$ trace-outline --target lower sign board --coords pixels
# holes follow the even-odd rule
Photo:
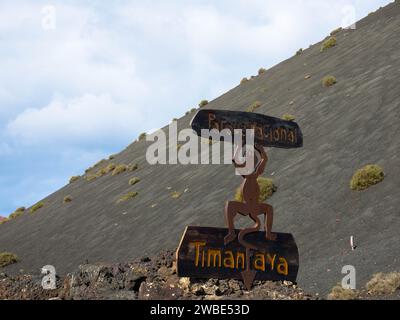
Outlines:
[[[249,251],[236,240],[224,246],[224,238],[228,233],[228,229],[221,228],[199,227],[188,226],[186,229],[177,250],[177,274],[181,277],[228,279],[243,279],[246,272],[252,272],[254,275],[254,280],[288,281],[295,282],[297,276],[299,265],[299,258],[298,249],[292,235],[284,233],[276,233],[277,237],[275,241],[266,240],[265,236],[265,232],[256,232],[249,234],[245,237],[246,242],[251,243],[256,249]],[[237,235],[240,230],[236,230]],[[249,267],[246,263],[250,263]]]
[[[226,129],[232,134],[235,129],[243,130],[250,129],[254,129],[254,137],[256,143],[265,147],[290,148],[299,148],[303,146],[303,138],[301,130],[297,123],[291,121],[287,121],[277,118],[251,112],[244,112],[220,110],[216,110],[200,109],[191,121],[191,126],[198,136],[206,138],[210,137],[209,133],[203,133],[202,130],[216,130],[220,132]]]

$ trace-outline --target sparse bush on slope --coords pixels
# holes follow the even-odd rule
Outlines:
[[[127,171],[128,167],[128,166],[124,164],[119,164],[121,165],[117,165],[114,169],[112,173],[112,176],[115,176],[124,172]]]
[[[132,172],[133,171],[137,170],[138,168],[138,164],[134,163],[132,163],[128,165],[128,171]]]
[[[18,258],[15,254],[7,252],[1,252],[0,255],[0,267],[4,267],[15,263],[18,262]]]
[[[321,52],[323,52],[330,48],[331,48],[337,45],[337,41],[336,37],[331,37],[329,38],[323,42],[322,46],[321,47]]]
[[[289,114],[284,114],[282,117],[283,120],[288,121],[294,121],[295,119],[295,117],[293,115]]]
[[[79,181],[80,176],[72,176],[69,181],[69,183],[72,183],[77,181],[78,179]]]
[[[273,193],[277,191],[277,187],[274,184],[273,180],[268,178],[260,177],[257,179],[258,185],[259,183],[260,191],[259,202],[263,202],[273,195]],[[240,186],[236,191],[235,198],[234,198],[236,201],[243,202],[243,195],[241,191],[241,190]]]
[[[259,108],[260,108],[262,104],[261,103],[260,101],[256,101],[250,105],[246,110],[248,112],[253,112]]]
[[[180,198],[182,196],[182,192],[176,191],[175,191],[171,193],[171,198],[176,199]]]
[[[400,272],[393,272],[385,274],[381,273],[375,274],[371,280],[366,284],[366,288],[369,293],[376,295],[391,294],[395,292],[396,290],[400,289]]]
[[[144,141],[147,135],[144,131],[143,133],[140,134],[138,138],[138,141]]]
[[[68,203],[72,202],[72,196],[68,195],[64,197],[63,201],[64,203]]]
[[[138,195],[138,192],[130,192],[126,194],[122,196],[121,196],[117,202],[117,204],[127,201],[134,198]]]
[[[248,82],[250,80],[248,78],[244,77],[241,81],[240,83],[241,85]]]
[[[328,295],[328,300],[353,300],[357,299],[358,295],[358,292],[355,290],[349,289],[345,289],[340,285],[336,285],[338,286],[333,287],[331,292]]]
[[[337,81],[335,77],[333,76],[327,76],[322,79],[322,83],[325,87],[329,87],[332,86],[337,83]]]
[[[139,181],[140,183],[140,179],[136,177],[132,178],[129,180],[129,185],[133,186],[134,185],[138,183]]]
[[[21,208],[17,208],[9,217],[9,219],[14,219],[24,214],[24,213],[26,209],[25,207],[19,207]]]
[[[37,203],[30,208],[30,213],[32,214],[39,210],[40,209],[44,206],[44,203],[43,202],[39,202]]]
[[[352,178],[350,182],[350,186],[352,190],[361,191],[366,189],[370,187],[383,181],[385,176],[383,169],[380,166],[371,164],[373,165],[368,165],[356,171]]]
[[[267,70],[264,68],[260,68],[258,71],[258,75],[262,75],[262,74],[266,73]]]
[[[201,108],[207,105],[208,105],[209,101],[208,103],[208,100],[203,100],[199,103],[199,107]]]

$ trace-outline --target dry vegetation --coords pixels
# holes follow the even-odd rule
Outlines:
[[[134,191],[130,192],[122,196],[118,199],[117,204],[130,200],[134,198],[138,195],[138,192],[132,192]]]
[[[246,110],[248,112],[253,112],[259,108],[262,106],[260,105],[262,105],[260,101],[256,101],[252,103]]]
[[[258,184],[259,184],[260,190],[259,202],[263,202],[264,201],[273,195],[273,193],[277,191],[277,187],[274,184],[273,180],[268,178],[259,177],[257,180]],[[240,187],[236,190],[235,199],[236,201],[243,202],[243,195],[241,191]]]
[[[138,183],[139,181],[140,183],[140,179],[136,177],[132,178],[129,180],[129,185],[132,186]]]
[[[385,274],[381,273],[375,274],[371,280],[366,284],[366,288],[369,294],[378,295],[391,294],[395,292],[396,290],[400,289],[400,272],[393,272]]]
[[[1,252],[0,255],[0,267],[4,267],[14,263],[18,262],[18,258],[15,254],[7,252]]]
[[[260,68],[258,71],[258,75],[262,75],[262,74],[266,73],[267,70],[264,68]]]
[[[370,187],[383,181],[385,176],[383,169],[378,165],[370,164],[356,171],[352,178],[350,182],[350,187],[352,190],[361,191],[366,189]]]
[[[332,291],[330,292],[328,296],[328,300],[356,300],[359,294],[356,290],[349,289],[345,289],[340,285],[336,285],[338,286],[333,287]]]
[[[176,191],[175,191],[171,193],[171,198],[176,199],[180,198],[182,196],[182,192]]]
[[[284,114],[282,117],[283,120],[288,121],[294,121],[295,119],[295,117],[293,115],[289,114]]]
[[[79,181],[80,176],[72,176],[69,181],[69,183],[72,183],[77,181],[78,179]]]
[[[323,52],[337,45],[337,41],[336,37],[331,37],[329,38],[323,42],[322,46],[321,47],[321,52]]]
[[[68,195],[64,197],[63,201],[64,203],[68,203],[72,202],[72,196]]]
[[[118,175],[128,170],[128,166],[124,164],[119,164],[121,165],[117,165],[112,172],[112,174],[110,175],[114,176]]]
[[[44,206],[44,203],[42,202],[38,202],[40,203],[37,203],[30,208],[30,213],[32,214],[39,210],[40,209]]]
[[[209,102],[207,101],[209,100],[203,100],[199,103],[199,107],[201,108],[206,106],[206,104],[207,106]]]
[[[330,87],[337,83],[337,79],[333,76],[325,76],[322,80],[322,84],[326,87]]]

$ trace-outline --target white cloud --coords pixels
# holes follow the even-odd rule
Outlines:
[[[90,142],[94,143],[98,141],[102,143],[113,141],[121,141],[121,135],[125,141],[128,134],[133,139],[133,133],[137,124],[142,120],[138,111],[129,104],[119,103],[113,100],[111,96],[105,94],[99,95],[86,94],[77,98],[69,99],[60,97],[56,97],[46,106],[40,109],[27,109],[8,125],[7,129],[7,133],[21,142],[28,143],[58,143],[61,141],[69,143],[75,143],[82,144]]]

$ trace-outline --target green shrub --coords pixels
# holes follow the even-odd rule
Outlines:
[[[68,195],[64,197],[63,201],[64,203],[68,203],[72,202],[72,196]]]
[[[147,134],[144,132],[140,134],[138,138],[139,141],[141,141],[145,140]]]
[[[171,198],[176,199],[180,198],[182,194],[182,192],[176,191],[175,191],[171,193]]]
[[[366,165],[366,166],[356,171],[352,178],[350,182],[350,186],[352,190],[361,191],[366,189],[373,185],[377,184],[384,180],[385,175],[383,170],[380,166],[376,165]]]
[[[95,180],[98,176],[93,174],[89,174],[85,177],[86,181],[87,181],[89,182]]]
[[[241,84],[247,83],[249,80],[249,79],[245,77],[245,78],[242,79],[240,83]]]
[[[262,75],[262,74],[266,73],[267,69],[263,68],[260,68],[258,71],[258,75]]]
[[[268,178],[259,177],[257,180],[258,184],[259,184],[260,190],[259,202],[263,202],[267,199],[273,195],[273,193],[277,191],[277,187],[274,184],[273,180]],[[243,195],[241,191],[241,190],[240,186],[236,191],[235,198],[236,201],[243,202]]]
[[[117,204],[123,202],[127,201],[134,198],[138,195],[138,192],[130,192],[126,194],[121,197],[117,202]]]
[[[337,81],[335,77],[333,76],[327,76],[322,79],[322,83],[325,87],[329,87],[332,86],[337,83]]]
[[[284,114],[282,117],[283,120],[288,121],[294,121],[295,119],[295,117],[293,115],[289,114]]]
[[[72,183],[77,181],[78,179],[79,181],[80,176],[72,176],[69,181],[69,183]]]
[[[386,294],[393,294],[396,290],[400,289],[400,272],[393,272],[387,274],[379,273],[374,275],[372,279],[366,284],[366,288],[369,293],[377,295]]]
[[[127,171],[128,167],[128,166],[124,164],[119,164],[121,165],[116,166],[113,171],[112,174],[112,176],[114,176],[122,173],[126,171]]]
[[[19,259],[18,258],[15,254],[7,252],[1,252],[0,255],[0,266],[1,268],[15,263],[18,262]]]
[[[116,156],[117,155],[113,154],[109,156],[109,160],[113,160]]]
[[[134,163],[132,163],[128,165],[128,171],[132,172],[133,171],[137,170],[138,168],[138,164]]]
[[[207,101],[209,100],[203,100],[199,103],[199,107],[201,108],[206,106],[206,104],[207,106],[209,102]]]
[[[98,170],[94,176],[92,176],[88,179],[86,180],[90,181],[94,179],[99,178],[115,170],[117,166],[113,163],[111,163],[106,166]]]
[[[38,202],[40,203],[37,203],[30,208],[30,213],[32,214],[39,210],[40,209],[44,206],[44,203],[42,202]]]
[[[302,54],[303,53],[303,49],[301,48],[296,52],[296,56],[298,56]]]
[[[349,289],[345,289],[340,285],[336,285],[338,286],[333,287],[331,292],[328,295],[328,300],[353,300],[357,299],[358,295],[358,292],[355,290]]]
[[[257,109],[261,107],[261,105],[262,105],[260,101],[256,101],[252,103],[246,110],[248,112],[253,112]]]
[[[321,47],[321,52],[322,52],[337,45],[337,39],[335,37],[331,37],[329,38],[323,42],[322,46]]]
[[[140,179],[136,177],[132,178],[129,180],[129,185],[133,186],[134,185],[138,183],[139,181],[140,183]]]
[[[11,215],[10,213],[9,219],[13,219],[18,217],[24,214],[24,213],[26,209],[25,207],[19,207],[21,208],[17,208]]]

